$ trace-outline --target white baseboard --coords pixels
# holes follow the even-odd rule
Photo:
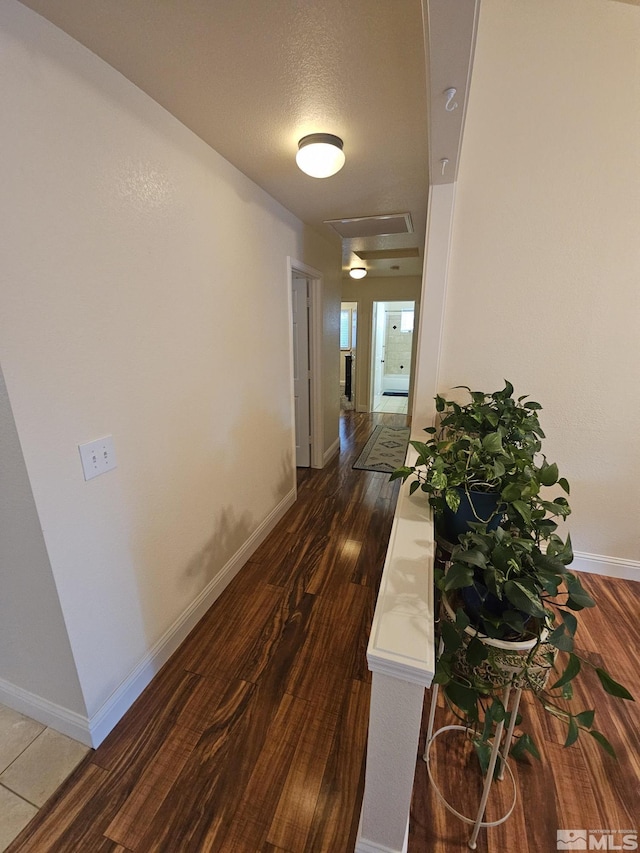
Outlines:
[[[136,667],[104,704],[90,719],[75,713],[0,679],[0,702],[40,722],[89,746],[97,747],[110,732],[164,664],[187,636],[288,510],[295,502],[297,490],[293,487],[254,532],[245,543],[148,652]]]
[[[574,559],[569,568],[583,572],[599,574],[605,576],[626,579],[640,582],[640,561],[612,557],[581,552],[574,552]]]
[[[89,729],[92,746],[97,747],[118,722],[155,675],[183,641],[284,515],[296,500],[296,491],[295,486],[278,504],[239,550],[148,652],[135,669],[89,721]]]
[[[331,459],[339,453],[340,449],[340,438],[338,437],[324,453],[323,458],[323,466],[327,464]]]
[[[3,679],[0,679],[0,702],[8,707],[60,732],[88,746],[92,746],[89,730],[88,718],[42,698]]]

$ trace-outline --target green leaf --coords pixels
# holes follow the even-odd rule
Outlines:
[[[566,493],[566,494],[570,494],[570,486],[566,478],[559,478],[558,483],[561,487]]]
[[[552,685],[551,689],[555,689],[564,685],[571,681],[578,673],[581,667],[580,659],[572,653],[569,656],[569,660],[566,668],[561,678]]]
[[[541,618],[546,614],[535,591],[527,586],[525,581],[514,581],[510,580],[505,583],[504,588],[504,592],[510,602],[515,608],[533,616]]]
[[[476,637],[471,639],[466,651],[466,661],[472,666],[478,666],[483,661],[488,658],[488,650],[484,643]]]
[[[456,624],[459,630],[462,632],[470,625],[470,621],[468,616],[460,606],[456,611]]]
[[[582,728],[590,729],[593,724],[595,714],[595,710],[588,710],[580,713],[575,716],[575,718],[579,726],[584,727]]]
[[[564,746],[566,747],[570,746],[577,740],[579,733],[579,729],[577,724],[573,715],[570,715],[569,719],[568,728],[568,732],[566,740]]]
[[[558,467],[556,463],[549,465],[543,465],[539,472],[539,478],[542,485],[549,487],[554,485],[558,480]]]
[[[454,681],[452,681],[443,688],[446,695],[452,703],[462,710],[468,713],[476,712],[477,693],[472,689],[464,686]]]
[[[487,773],[490,761],[491,747],[487,741],[479,738],[473,738],[473,746],[477,756],[483,777]]]
[[[441,490],[446,488],[448,481],[446,474],[439,471],[433,471],[430,481],[431,485],[437,490]]]
[[[441,634],[444,644],[445,650],[448,652],[456,652],[462,645],[462,640],[455,626],[449,622],[445,621],[441,621]]]
[[[617,682],[602,668],[596,667],[596,672],[604,690],[609,694],[615,697],[633,701],[635,701],[633,697],[625,687]]]
[[[411,495],[421,486],[420,481],[416,480],[411,483],[409,489],[409,494]]]
[[[452,676],[450,663],[441,656],[436,664],[436,669],[433,680],[433,683],[444,685],[448,684],[451,680]]]
[[[522,491],[520,487],[514,483],[510,483],[502,490],[501,496],[504,501],[509,503],[517,500],[521,498]]]
[[[473,569],[469,566],[456,562],[451,565],[444,578],[444,590],[447,591],[473,585]]]
[[[501,435],[497,432],[487,434],[483,439],[482,442],[483,449],[489,453],[499,454],[504,452]]]
[[[512,610],[505,610],[502,615],[502,619],[504,623],[518,634],[523,634],[525,629],[524,620],[520,612]]]
[[[461,498],[459,492],[453,489],[447,489],[445,493],[445,500],[447,505],[452,512],[455,513],[457,512],[460,505]]]
[[[578,578],[571,573],[567,573],[566,578],[566,585],[572,602],[578,606],[578,608],[573,607],[570,609],[577,609],[595,607],[595,602],[583,588]]]
[[[527,751],[537,759],[540,760],[540,754],[534,742],[528,734],[523,734],[513,744],[510,750],[510,755],[517,760],[522,760]]]
[[[531,506],[523,501],[521,500],[516,500],[511,502],[513,506],[524,521],[527,525],[531,525]]]
[[[557,627],[549,636],[547,641],[552,645],[562,651],[569,652],[573,651],[574,644],[573,637],[566,634],[564,624]]]
[[[588,733],[603,747],[608,754],[615,758],[616,757],[615,750],[605,736],[599,732],[595,730],[590,730]]]
[[[578,625],[576,617],[571,613],[565,611],[561,611],[561,616],[567,630],[571,636],[575,636],[576,631]]]
[[[467,550],[456,550],[455,557],[456,562],[461,562],[473,566],[484,568],[486,565],[486,557],[479,549],[475,548]]]

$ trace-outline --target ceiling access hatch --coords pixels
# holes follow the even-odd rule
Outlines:
[[[378,260],[409,258],[416,258],[420,256],[419,247],[409,247],[407,248],[386,249],[374,250],[355,250],[354,253],[362,260],[367,260],[371,261]]]
[[[332,220],[325,220],[325,224],[331,226],[343,239],[371,237],[413,233],[413,226],[410,213],[356,217]]]

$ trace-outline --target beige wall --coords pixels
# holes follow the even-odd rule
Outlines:
[[[0,293],[0,359],[52,573],[89,719],[103,719],[115,696],[124,708],[135,696],[138,674],[150,673],[156,651],[210,590],[222,570],[294,491],[288,256],[318,267],[325,274],[327,347],[334,355],[325,381],[337,383],[339,250],[305,231],[303,224],[129,82],[75,42],[15,1],[5,0],[0,9],[0,112],[3,118],[0,164],[3,284]],[[77,445],[108,434],[113,434],[118,469],[88,482],[83,479]],[[336,402],[326,415],[326,441],[338,434]],[[78,696],[69,694],[69,709],[78,707]]]
[[[548,452],[572,483],[572,534],[577,551],[632,563],[640,558],[640,453],[637,446],[640,423],[640,286],[640,8],[601,0],[483,0],[456,200],[439,382],[441,390],[462,383],[483,389],[497,388],[505,377],[542,404]]]
[[[352,301],[358,304],[357,335],[357,349],[355,367],[356,372],[355,389],[355,404],[358,411],[369,411],[370,395],[370,379],[373,309],[373,302],[378,301],[414,301],[416,305],[415,327],[417,328],[420,316],[421,278],[417,276],[401,276],[392,278],[380,277],[372,277],[357,281],[346,276],[342,281],[342,301]],[[414,334],[414,340],[418,337]]]

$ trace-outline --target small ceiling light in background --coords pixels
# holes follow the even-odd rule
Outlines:
[[[350,269],[349,275],[355,279],[360,279],[364,278],[367,274],[367,269],[360,267],[355,267]]]
[[[317,178],[325,178],[337,173],[343,166],[345,162],[345,156],[343,150],[343,140],[334,135],[323,133],[314,133],[306,136],[299,140],[296,161],[300,169],[310,176]]]

